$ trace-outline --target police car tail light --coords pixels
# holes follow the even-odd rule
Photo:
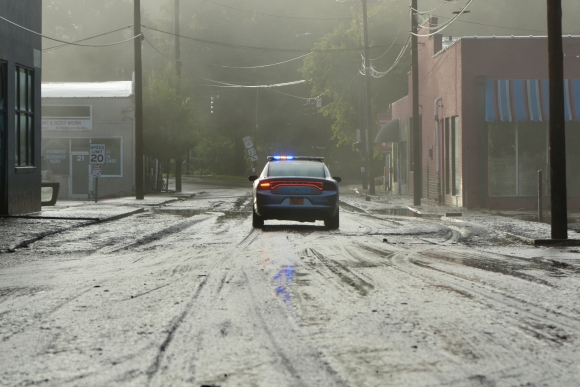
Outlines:
[[[259,183],[258,188],[260,190],[268,190],[273,187],[272,186],[270,182],[266,181]]]
[[[336,185],[330,182],[325,182],[323,186],[323,190],[326,191],[336,191]]]

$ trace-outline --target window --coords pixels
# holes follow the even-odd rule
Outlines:
[[[297,162],[275,163],[277,162],[269,164],[268,176],[273,177],[290,177],[294,176],[313,177],[325,178],[325,173],[323,163],[301,162]]]
[[[34,116],[33,105],[34,98],[33,93],[33,88],[34,84],[33,77],[33,70],[31,70],[17,66],[15,76],[15,136],[15,163],[16,167],[34,166],[34,139],[33,120]]]
[[[444,126],[445,160],[445,193],[450,195],[451,191],[451,172],[450,168],[451,160],[451,137],[450,118],[446,117],[444,121]]]
[[[6,72],[7,70],[5,62],[0,62],[0,178],[2,178],[2,174],[4,167],[4,161],[6,153],[6,144],[5,140],[6,136],[5,130],[6,126],[6,110],[7,80],[7,76]]]
[[[548,122],[532,122],[524,121],[522,122],[494,122],[488,124],[488,194],[492,197],[510,196],[515,197],[520,196],[526,197],[537,196],[537,170],[543,170],[545,178],[548,179]]]
[[[456,196],[459,195],[460,179],[461,176],[460,171],[460,121],[458,116],[454,116],[456,117],[452,117],[452,142],[451,146],[452,154],[452,195]]]

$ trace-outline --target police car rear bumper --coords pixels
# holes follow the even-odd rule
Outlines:
[[[303,197],[303,204],[290,204],[290,197],[280,197],[279,195],[263,194],[258,194],[256,200],[256,213],[266,219],[292,220],[305,221],[323,220],[335,215],[338,208],[338,196],[335,192],[331,194],[324,194],[313,197]]]

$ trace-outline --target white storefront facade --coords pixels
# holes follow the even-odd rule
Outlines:
[[[105,160],[101,167],[101,176],[98,181],[98,197],[103,198],[130,196],[134,193],[134,104],[133,82],[129,81],[114,82],[82,83],[42,83],[42,157],[52,181],[60,183],[59,199],[93,199],[95,194],[95,180],[92,176],[92,166],[89,159],[91,144],[101,144],[105,146]],[[43,173],[44,179],[48,173]]]

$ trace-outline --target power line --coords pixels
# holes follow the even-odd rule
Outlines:
[[[243,12],[264,16],[280,18],[288,19],[303,20],[329,21],[342,20],[353,20],[353,18],[341,17],[343,18],[315,18],[301,17],[287,16],[270,14],[262,13],[255,11],[247,10],[214,2],[209,0],[204,0],[205,2],[220,6],[226,8],[232,9]]]
[[[504,26],[494,25],[462,20],[456,20],[456,22],[478,25],[484,26],[491,27],[521,31],[539,32],[546,33],[546,30],[541,30],[527,29],[510,27]],[[447,17],[437,15],[433,15],[439,18],[450,19]]]
[[[17,27],[27,31],[43,38],[58,42],[63,43],[67,45],[71,45],[85,47],[104,47],[113,46],[125,43],[131,41],[140,37],[140,35],[135,36],[129,39],[113,43],[105,44],[93,45],[77,44],[79,43],[69,42],[47,36],[40,33],[27,28],[20,25],[1,16],[0,15],[0,19],[5,21]]]
[[[416,34],[412,32],[410,34],[419,37],[429,37],[435,35],[439,33],[455,22],[465,11],[467,8],[474,0],[469,0],[466,5],[461,8],[457,15],[456,15],[443,25],[435,27],[423,27],[427,29],[435,30],[434,32],[427,34]],[[413,12],[414,10],[410,11]]]
[[[152,43],[149,39],[145,38],[145,41],[156,51],[165,58],[169,60],[182,62],[185,61],[203,64],[205,66],[222,68],[231,69],[250,69],[265,68],[283,64],[291,62],[305,57],[311,54],[310,53],[302,55],[301,56],[284,61],[271,64],[255,66],[230,66],[214,64],[187,58],[183,58],[183,57],[179,60],[174,59],[168,57],[159,51]]]
[[[403,27],[407,22],[408,21],[403,21],[395,38],[393,41],[393,42],[389,47],[383,54],[378,57],[374,59],[371,59],[371,62],[377,60],[381,58],[388,53],[395,43],[398,38]]]
[[[99,37],[100,37],[117,32],[133,27],[133,25],[123,27],[115,30],[104,33],[86,38],[74,41],[73,43],[76,43],[84,41],[93,39]],[[55,50],[62,47],[69,46],[69,44],[62,44],[60,45],[59,45],[43,49],[44,52],[48,51]]]
[[[144,25],[141,26],[150,30],[174,36],[178,36],[184,39],[191,40],[201,43],[213,45],[230,48],[243,49],[248,49],[264,51],[283,52],[295,52],[302,53],[306,52],[310,53],[315,52],[340,52],[359,51],[365,48],[363,47],[336,49],[326,49],[322,50],[318,49],[299,49],[277,48],[251,46],[237,45],[228,43],[212,41],[210,40],[180,35]],[[379,45],[377,46],[370,46],[369,49],[388,47],[385,45]],[[398,46],[402,44],[394,44]]]
[[[265,88],[278,87],[289,86],[299,84],[306,82],[306,80],[302,80],[280,83],[275,84],[259,85],[243,85],[221,82],[205,78],[197,76],[199,78],[207,81],[217,83],[221,85],[205,85],[209,87],[233,88]]]

